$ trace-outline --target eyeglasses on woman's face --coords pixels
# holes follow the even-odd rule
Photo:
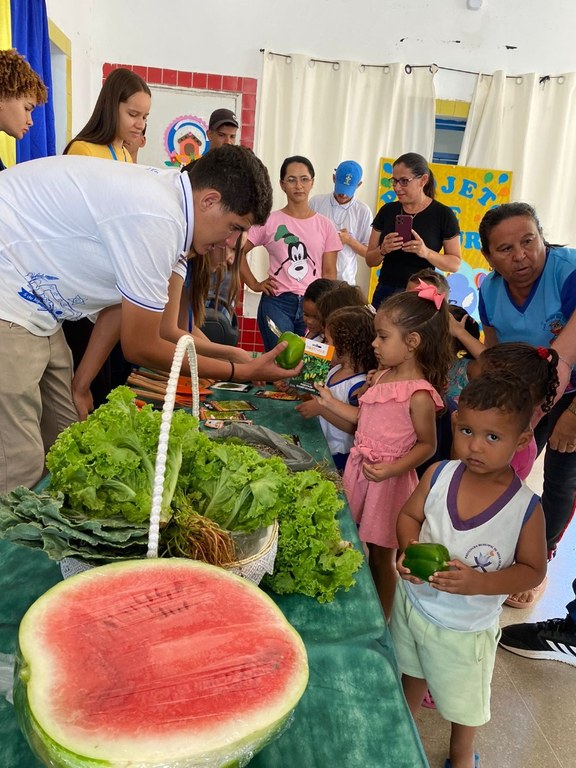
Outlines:
[[[313,181],[312,177],[308,176],[302,176],[298,177],[294,176],[289,176],[284,179],[284,183],[289,184],[287,185],[293,186],[299,183],[303,185],[309,184]]]
[[[404,187],[408,187],[409,183],[416,179],[421,178],[423,174],[419,174],[409,178],[405,177],[397,178],[392,177],[388,179],[391,187],[399,186]]]

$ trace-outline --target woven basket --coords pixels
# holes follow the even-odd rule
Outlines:
[[[175,403],[177,384],[185,352],[189,359],[192,389],[192,412],[195,417],[199,418],[199,389],[196,354],[194,343],[190,336],[182,336],[177,343],[167,384],[161,420],[158,448],[156,457],[152,498],[152,504],[149,523],[147,558],[158,558],[160,513],[163,495],[169,434]],[[266,573],[272,574],[278,543],[278,525],[275,521],[272,525],[249,534],[234,532],[232,537],[240,554],[240,558],[224,567],[258,584]],[[62,575],[66,578],[93,567],[74,558],[64,558],[60,563]]]

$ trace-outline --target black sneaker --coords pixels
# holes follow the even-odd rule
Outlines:
[[[568,616],[564,619],[557,618],[535,623],[524,623],[503,627],[500,642],[500,646],[511,652],[524,657],[538,659],[555,660],[576,666],[576,625]]]

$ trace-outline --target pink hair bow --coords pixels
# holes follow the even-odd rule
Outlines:
[[[436,309],[439,310],[445,297],[445,293],[439,293],[435,286],[427,283],[420,279],[419,280],[416,289],[418,297],[431,301],[435,304]]]

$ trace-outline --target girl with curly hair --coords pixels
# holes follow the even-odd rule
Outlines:
[[[324,332],[326,342],[334,347],[333,365],[324,384],[336,400],[354,407],[358,407],[358,394],[365,383],[367,372],[377,366],[372,344],[374,339],[374,315],[368,308],[357,306],[345,306],[331,312],[326,321]],[[297,405],[296,409],[307,419],[318,415],[322,430],[325,436],[336,467],[341,475],[344,471],[349,453],[354,441],[355,423],[323,408],[320,398],[314,397]]]
[[[0,131],[16,139],[22,139],[33,124],[32,112],[37,105],[47,102],[47,93],[46,88],[39,75],[33,70],[25,59],[14,49],[0,51]],[[6,169],[0,157],[0,171]]]

